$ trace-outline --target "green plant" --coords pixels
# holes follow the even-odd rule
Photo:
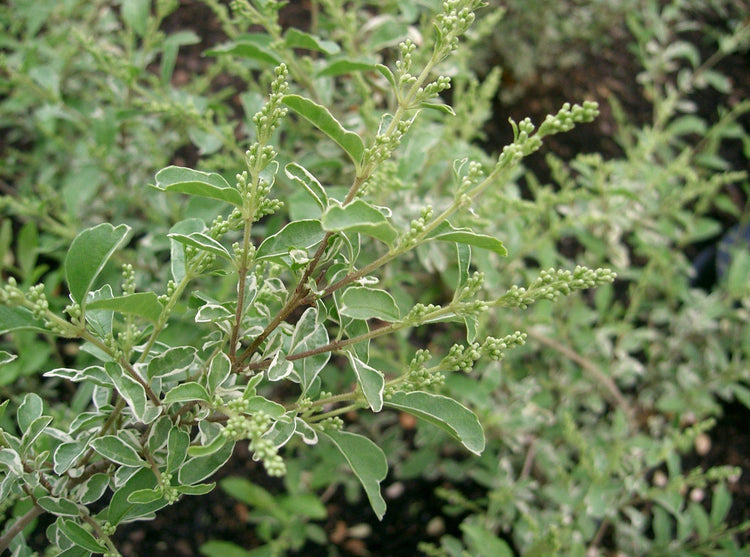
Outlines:
[[[469,475],[483,494],[468,499],[459,488],[442,490],[447,512],[462,516],[462,539],[447,535],[437,544],[422,546],[427,555],[744,555],[750,521],[727,521],[733,503],[743,509],[740,467],[694,462],[705,457],[725,403],[735,400],[748,405],[747,259],[738,254],[727,273],[709,292],[694,287],[689,252],[735,223],[747,225],[747,207],[731,199],[731,191],[748,193],[747,172],[734,170],[724,148],[735,140],[747,151],[748,133],[740,121],[750,104],[732,98],[731,83],[718,64],[724,57],[748,50],[748,24],[743,13],[726,12],[725,29],[707,27],[705,7],[694,3],[647,3],[627,17],[634,34],[633,52],[643,70],[639,77],[652,119],[646,126],[634,125],[614,99],[622,155],[608,160],[598,154],[580,154],[570,163],[548,155],[553,183],[543,184],[527,171],[528,197],[497,196],[478,210],[491,224],[483,231],[503,237],[511,253],[501,272],[475,258],[488,283],[522,279],[537,272],[532,257],[541,266],[582,264],[594,266],[606,260],[618,274],[618,285],[599,288],[586,306],[566,299],[553,306],[534,306],[523,318],[529,342],[502,361],[502,370],[482,364],[476,371],[481,389],[458,375],[447,380],[454,393],[476,410],[487,430],[487,450],[479,462],[465,468],[446,462],[420,463],[458,484]],[[697,100],[716,93],[728,105],[699,113]],[[427,439],[419,441],[417,453],[425,460],[436,451]],[[711,47],[702,57],[698,48],[710,40]],[[700,46],[690,41],[698,29]]]
[[[52,555],[119,555],[112,536],[120,523],[147,518],[183,496],[202,495],[215,488],[209,478],[229,459],[236,443],[243,440],[272,477],[287,472],[281,449],[302,444],[341,454],[361,484],[377,517],[382,517],[386,505],[379,488],[389,468],[384,451],[367,436],[347,429],[341,416],[352,411],[392,409],[410,413],[442,429],[474,454],[485,450],[484,430],[474,413],[449,395],[434,392],[452,372],[469,371],[478,359],[500,360],[527,337],[518,331],[495,339],[479,323],[496,308],[520,308],[611,282],[615,275],[606,268],[541,271],[526,287],[487,288],[482,272],[472,272],[473,251],[506,256],[503,242],[463,224],[478,199],[513,178],[524,156],[538,150],[544,137],[566,131],[597,116],[597,104],[565,105],[537,128],[528,120],[513,124],[514,139],[493,162],[464,159],[443,166],[439,183],[451,192],[434,205],[411,202],[398,207],[388,194],[406,195],[393,162],[407,159],[396,151],[413,130],[438,128],[454,111],[438,97],[452,81],[440,73],[473,22],[480,0],[448,0],[424,35],[423,47],[409,40],[398,43],[393,67],[359,58],[356,28],[340,2],[323,2],[333,23],[346,33],[339,44],[299,30],[281,30],[277,20],[281,2],[234,2],[231,15],[217,3],[209,2],[222,17],[232,42],[212,51],[221,57],[246,56],[271,93],[252,118],[244,168],[229,182],[222,173],[169,166],[156,173],[155,189],[207,199],[207,208],[194,204],[156,246],[149,240],[131,241],[131,225],[105,222],[87,228],[72,238],[62,267],[45,284],[33,284],[45,271],[33,271],[19,240],[15,245],[18,269],[10,269],[0,291],[0,333],[24,331],[83,342],[75,365],[61,364],[43,374],[53,384],[68,381],[79,385],[71,405],[59,404],[28,391],[5,401],[0,454],[0,499],[15,506],[0,543],[18,556],[32,555],[22,531],[42,512],[57,517],[47,531]],[[422,303],[396,292],[402,271],[397,262],[412,255],[436,259],[452,292],[439,303]],[[432,351],[409,349],[410,357],[399,366],[380,366],[369,350],[406,344],[407,334],[418,326],[444,322],[462,325],[465,338]],[[123,2],[121,16],[148,53],[147,30],[159,27],[144,1]],[[302,215],[287,222],[272,188],[285,177],[298,193],[293,209]],[[336,82],[363,98],[360,113],[333,115]],[[269,532],[269,551],[284,552],[295,516],[276,514],[280,528]],[[430,191],[432,176],[420,174],[420,157],[413,154],[405,169],[413,192]],[[321,133],[342,150],[335,155],[308,147]],[[452,125],[462,139],[454,154],[463,155],[476,131]],[[60,313],[54,291],[63,275],[70,299]],[[136,262],[155,255],[164,263],[162,269],[136,271]],[[464,93],[486,99],[490,94],[461,77]],[[251,23],[264,25],[264,34],[232,34]],[[308,70],[321,60],[320,84],[310,80]],[[313,161],[331,181],[317,179],[306,161]],[[294,58],[297,48],[315,52],[317,57]],[[211,135],[213,122],[199,118],[203,132]],[[412,19],[419,16],[416,4],[404,3]],[[16,354],[1,351],[2,363],[13,363]],[[23,205],[13,198],[8,205],[20,216]],[[348,189],[323,187],[348,181]],[[93,59],[105,54],[93,44]],[[266,507],[273,515],[281,500]]]

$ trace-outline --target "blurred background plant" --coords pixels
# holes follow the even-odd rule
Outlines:
[[[425,205],[446,206],[453,198],[453,161],[469,157],[488,166],[513,134],[506,117],[549,112],[542,95],[572,100],[585,93],[604,106],[600,123],[558,141],[474,209],[470,225],[506,242],[508,259],[477,251],[473,262],[491,292],[530,282],[548,267],[610,266],[620,280],[591,294],[531,306],[522,317],[512,310],[476,326],[495,331],[525,330],[529,341],[497,363],[478,363],[470,374],[448,374],[445,387],[478,412],[489,436],[483,457],[459,459],[438,429],[388,415],[358,417],[359,425],[385,449],[392,467],[390,498],[398,502],[399,486],[428,485],[445,504],[440,510],[408,503],[389,538],[408,529],[407,555],[419,542],[425,555],[747,555],[750,455],[722,433],[721,427],[743,434],[750,404],[750,332],[748,328],[750,259],[741,232],[748,224],[748,59],[750,6],[742,0],[512,1],[491,3],[458,52],[438,70],[454,79],[447,93],[457,117],[424,111],[392,161],[372,178],[373,203],[387,204],[403,226]],[[232,175],[253,135],[249,120],[262,104],[273,64],[295,53],[292,78],[304,93],[331,107],[348,128],[373,136],[385,101],[372,64],[388,60],[404,35],[418,42],[433,32],[424,15],[441,4],[431,0],[272,2],[102,2],[12,1],[1,6],[0,165],[0,270],[27,286],[44,279],[50,304],[58,310],[69,302],[59,288],[61,249],[83,228],[103,221],[130,223],[138,239],[142,281],[164,280],[165,232],[180,219],[211,214],[215,207],[149,192],[155,171],[171,162]],[[315,525],[345,501],[355,509],[361,495],[355,479],[340,476],[338,461],[317,452],[298,452],[300,470],[280,485],[262,487],[229,477],[221,486],[246,507],[239,529],[251,522],[265,553],[250,553],[228,539],[204,544],[204,555],[294,554],[355,555],[388,541],[332,544],[334,517],[324,527]],[[28,331],[0,338],[0,347],[21,357],[0,367],[3,399],[33,390],[67,402],[65,384],[40,380],[39,372],[61,365],[84,365],[88,356],[59,341]],[[388,271],[382,286],[399,289],[399,307],[443,302],[458,273],[448,253],[432,243]],[[341,153],[299,121],[278,133],[281,166],[295,158],[333,188],[348,181]],[[436,332],[409,331],[370,355],[382,367],[407,367],[414,346],[444,348],[466,339],[463,326],[441,325]],[[309,201],[290,180],[279,183],[287,209],[260,224],[258,236],[309,213]],[[724,236],[725,264],[697,266],[693,261]],[[325,508],[309,497],[333,481],[343,488],[324,493]],[[195,336],[188,321],[167,331],[188,340]],[[319,38],[311,45],[288,31],[297,26]],[[361,519],[345,521],[356,540]],[[323,389],[336,393],[343,387],[329,378]],[[70,403],[74,410],[87,400],[79,393]]]

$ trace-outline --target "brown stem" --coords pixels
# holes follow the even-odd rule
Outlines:
[[[35,505],[15,522],[0,538],[0,552],[1,552],[8,548],[13,539],[24,530],[23,529],[37,517],[45,512],[42,508],[37,505]]]
[[[573,350],[557,341],[531,329],[526,331],[529,336],[558,352],[564,356],[578,364],[581,368],[592,376],[599,384],[603,386],[609,395],[610,401],[614,403],[625,411],[627,417],[632,428],[637,430],[637,424],[635,412],[619,389],[614,381],[589,360],[583,357]]]

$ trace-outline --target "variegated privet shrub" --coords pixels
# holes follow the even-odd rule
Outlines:
[[[348,71],[367,71],[381,84],[387,108],[376,111],[377,130],[352,132],[336,119],[329,108],[296,91],[285,62],[274,68],[269,97],[254,117],[255,139],[245,153],[245,165],[230,182],[222,174],[172,166],[157,172],[154,186],[165,194],[204,197],[221,210],[210,223],[195,217],[177,222],[168,233],[170,280],[156,291],[139,291],[138,255],[148,242],[131,240],[129,225],[104,223],[81,231],[69,246],[63,268],[71,302],[60,315],[50,309],[44,284],[23,288],[9,275],[0,288],[0,333],[24,329],[79,341],[93,363],[81,368],[58,367],[43,376],[73,382],[90,401],[82,412],[49,403],[33,392],[0,407],[15,414],[15,430],[0,431],[0,499],[6,504],[26,500],[28,510],[8,523],[0,538],[0,549],[11,548],[15,555],[30,555],[21,530],[43,512],[57,517],[46,533],[57,555],[120,554],[111,538],[119,524],[148,517],[181,497],[203,495],[215,488],[209,478],[228,460],[237,441],[248,441],[250,451],[272,477],[285,475],[284,446],[301,441],[323,451],[339,451],[361,483],[378,518],[387,510],[379,488],[389,469],[384,451],[366,436],[349,430],[341,415],[356,411],[403,411],[438,426],[473,453],[483,452],[484,431],[472,411],[438,389],[447,373],[470,370],[478,358],[498,359],[526,339],[521,331],[482,331],[479,314],[504,308],[519,308],[613,281],[613,273],[603,268],[550,269],[526,286],[494,294],[483,287],[483,274],[472,271],[471,250],[487,250],[501,256],[507,254],[501,240],[450,222],[467,216],[485,191],[508,182],[524,156],[538,150],[544,137],[592,120],[598,112],[594,103],[564,107],[537,127],[527,120],[513,124],[514,139],[491,165],[463,159],[452,164],[453,200],[438,206],[423,205],[404,227],[388,207],[380,206],[382,173],[398,154],[399,143],[426,109],[451,119],[452,109],[438,97],[452,83],[437,67],[455,52],[482,2],[478,0],[448,0],[436,19],[429,43],[400,42],[394,66],[348,62]],[[379,285],[394,260],[435,243],[448,246],[455,270],[455,289],[444,303],[401,307],[392,293]],[[308,124],[340,147],[349,163],[350,186],[340,196],[300,163],[305,153],[277,152],[278,131]],[[369,345],[428,324],[449,321],[465,324],[466,342],[442,348],[438,354],[419,349],[402,369],[379,369],[369,358]],[[283,174],[306,198],[306,216],[284,224],[271,219],[284,203],[273,195],[276,179]],[[198,345],[188,344],[168,330],[188,314],[200,332]],[[352,389],[325,393],[321,386],[324,374],[351,374]],[[316,47],[318,39],[294,29],[297,46]],[[115,261],[122,266],[122,281],[111,271]],[[258,2],[263,11],[254,14],[271,14],[270,3]],[[3,363],[16,357],[0,351]],[[245,48],[262,48],[249,41]]]

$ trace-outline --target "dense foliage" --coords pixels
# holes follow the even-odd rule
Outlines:
[[[378,519],[387,512],[383,483],[413,478],[444,479],[445,514],[461,516],[460,536],[424,537],[421,552],[434,556],[493,555],[746,555],[740,540],[750,525],[729,520],[738,467],[688,468],[686,454],[703,451],[724,403],[734,399],[750,407],[746,209],[729,194],[747,191],[747,175],[727,161],[725,146],[735,140],[750,157],[750,137],[740,123],[750,104],[732,97],[732,83],[716,64],[750,45],[750,24],[733,2],[592,2],[571,8],[571,24],[529,2],[487,6],[480,0],[310,1],[309,28],[284,24],[284,2],[202,0],[220,26],[221,42],[203,45],[198,34],[169,24],[184,9],[174,0],[38,1],[2,6],[0,127],[5,130],[0,206],[0,499],[5,520],[0,545],[14,556],[35,555],[31,540],[40,515],[48,516],[46,556],[118,555],[117,527],[153,516],[182,498],[204,496],[217,488],[213,478],[241,443],[271,477],[283,477],[287,493],[274,494],[246,478],[224,478],[220,489],[248,505],[262,545],[249,551],[218,539],[202,545],[203,555],[283,555],[315,543],[339,554],[318,522],[327,512],[318,495],[333,484],[364,495]],[[637,81],[653,114],[648,124],[631,122],[615,97],[608,98],[620,154],[580,153],[570,161],[548,154],[549,184],[524,167],[524,158],[540,151],[545,140],[591,123],[601,108],[591,100],[572,99],[540,122],[510,120],[512,141],[490,153],[478,147],[502,80],[481,46],[504,39],[499,50],[519,76],[547,72],[551,56],[535,42],[549,36],[591,41],[618,20],[626,22],[640,71]],[[700,290],[688,255],[695,245],[720,236],[716,284]],[[695,100],[709,89],[726,104],[704,115]],[[407,443],[405,415],[419,419],[414,439]],[[708,10],[721,16],[722,28],[707,26]],[[508,97],[532,94],[519,82]],[[481,498],[461,492],[468,480]]]

